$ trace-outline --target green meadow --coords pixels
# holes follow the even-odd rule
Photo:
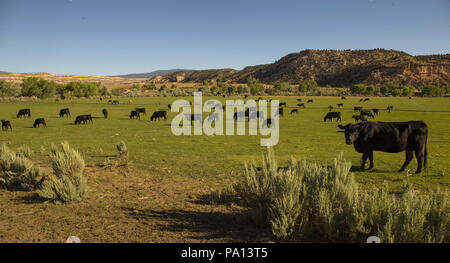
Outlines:
[[[116,144],[121,141],[125,142],[130,153],[128,163],[139,170],[150,171],[166,175],[176,175],[220,181],[239,178],[245,162],[260,161],[264,148],[260,144],[261,136],[238,135],[230,136],[174,136],[171,131],[171,121],[177,113],[168,111],[168,120],[150,122],[150,116],[156,110],[167,110],[167,104],[172,103],[177,99],[193,100],[193,98],[151,97],[153,98],[133,98],[133,104],[129,104],[129,99],[119,99],[120,105],[107,104],[106,101],[83,99],[59,102],[17,102],[0,104],[0,118],[10,120],[14,131],[0,133],[0,140],[13,148],[26,144],[37,154],[35,158],[50,148],[51,144],[58,144],[62,141],[67,141],[82,153],[87,163],[94,166],[106,162],[117,155]],[[346,100],[342,100],[338,97],[301,97],[307,106],[298,110],[298,114],[290,114],[291,109],[297,108],[297,97],[271,97],[288,104],[279,125],[280,132],[278,144],[274,148],[281,166],[291,156],[321,163],[330,162],[342,151],[355,167],[360,165],[361,154],[357,153],[353,147],[345,144],[343,133],[338,133],[337,122],[324,122],[323,117],[328,111],[327,107],[331,105],[342,114],[342,124],[354,122],[352,118],[354,106],[362,106],[367,109],[378,108],[382,111],[376,116],[375,121],[397,121],[424,120],[429,127],[428,150],[429,168],[420,175],[413,174],[417,164],[415,158],[408,167],[409,173],[397,173],[404,160],[404,153],[393,154],[380,152],[374,153],[375,169],[368,171],[355,171],[356,178],[365,188],[387,182],[394,188],[400,187],[406,175],[417,189],[426,189],[437,186],[447,189],[450,185],[449,167],[450,157],[449,130],[450,126],[450,100],[446,98],[373,98],[368,102],[360,102],[360,98],[350,97]],[[92,114],[94,118],[92,125],[73,125],[75,117],[82,114]],[[136,107],[146,107],[147,116],[141,116],[141,120],[129,120],[129,113]],[[16,118],[17,111],[23,108],[31,108],[32,118]],[[34,119],[40,117],[46,118],[47,128],[32,128]],[[70,108],[72,118],[59,118],[60,108]],[[104,108],[109,111],[109,118],[105,119],[101,113]],[[395,109],[388,114],[386,108],[391,104]],[[307,98],[314,98],[314,103],[306,103]],[[337,108],[337,103],[344,103],[344,108]],[[204,102],[214,97],[202,97]],[[225,98],[215,98],[225,103]],[[211,113],[203,113],[204,119]],[[237,97],[231,97],[226,99],[242,99]]]

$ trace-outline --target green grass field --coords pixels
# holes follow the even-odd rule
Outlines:
[[[45,241],[58,242],[70,235],[80,234],[84,240],[95,242],[110,241],[144,241],[151,242],[208,240],[213,241],[254,241],[260,239],[251,235],[239,235],[216,233],[217,229],[223,229],[223,218],[234,220],[229,214],[238,209],[200,205],[198,201],[200,195],[206,194],[213,188],[220,188],[243,175],[243,164],[254,160],[260,164],[264,148],[260,146],[260,136],[174,136],[171,131],[170,122],[177,113],[169,113],[169,120],[149,122],[152,111],[167,108],[167,104],[179,99],[194,100],[191,98],[154,97],[150,98],[133,98],[133,105],[129,104],[127,99],[120,99],[121,105],[110,105],[103,101],[83,99],[60,102],[15,102],[0,104],[0,119],[10,120],[14,131],[0,132],[0,140],[14,149],[23,144],[30,146],[35,153],[33,160],[48,167],[47,154],[51,145],[66,141],[82,153],[89,167],[86,173],[91,191],[88,199],[80,204],[55,205],[33,201],[29,193],[0,191],[0,211],[6,212],[0,218],[0,241]],[[416,190],[427,191],[435,187],[446,189],[450,187],[449,165],[450,161],[450,100],[445,98],[371,98],[371,102],[359,102],[360,98],[350,97],[346,100],[335,97],[314,97],[314,102],[299,110],[299,114],[289,115],[291,108],[297,104],[296,97],[279,97],[280,102],[287,102],[288,107],[280,121],[280,141],[274,148],[279,164],[283,165],[290,156],[323,163],[330,162],[342,151],[355,167],[360,165],[361,154],[357,153],[353,147],[345,144],[343,133],[338,133],[337,122],[323,122],[328,106],[344,102],[344,109],[334,109],[342,112],[342,125],[352,122],[353,106],[382,109],[375,121],[397,121],[424,120],[429,127],[428,152],[429,168],[418,175],[414,174],[417,164],[415,158],[408,167],[410,171],[409,181]],[[399,191],[407,173],[397,173],[405,158],[404,153],[393,154],[374,152],[375,169],[368,171],[354,171],[355,177],[362,187],[369,189],[387,182],[392,191]],[[111,173],[98,167],[108,159],[113,160],[117,159],[116,143],[124,140],[130,153],[128,170],[118,169]],[[94,115],[94,125],[73,125],[75,115],[90,114]],[[146,107],[147,115],[138,120],[129,120],[129,113],[136,107]],[[33,118],[17,119],[15,115],[21,108],[31,108]],[[34,119],[40,117],[46,118],[47,128],[32,128]],[[59,109],[69,107],[72,118],[59,118]],[[106,225],[121,231],[107,234],[99,231]],[[105,120],[100,112],[104,108],[109,110],[109,118]],[[394,109],[390,114],[385,110],[388,105],[393,105]],[[232,231],[246,233],[247,228],[239,228]],[[191,231],[190,235],[184,235],[179,228]],[[25,214],[29,221],[25,222],[18,215]],[[30,223],[42,224],[42,231]],[[72,219],[75,215],[83,219],[78,220]],[[204,97],[203,102],[211,98]]]
[[[171,132],[170,121],[177,114],[169,112],[169,121],[149,122],[150,114],[138,120],[129,120],[129,112],[136,107],[143,107],[152,112],[158,109],[167,109],[167,104],[173,102],[176,98],[135,98],[133,105],[128,104],[128,100],[123,98],[121,105],[110,105],[96,101],[82,99],[63,103],[4,103],[0,105],[0,118],[11,120],[14,131],[1,133],[0,140],[14,148],[24,144],[29,145],[37,153],[43,147],[48,149],[51,143],[56,144],[65,140],[82,152],[89,164],[103,163],[106,157],[116,155],[115,143],[123,140],[129,148],[131,163],[140,170],[158,170],[162,172],[194,177],[223,179],[238,175],[241,171],[244,162],[250,162],[255,159],[260,160],[263,149],[259,144],[260,136],[174,136]],[[299,114],[289,115],[290,108],[286,109],[285,116],[280,119],[280,140],[275,148],[276,154],[282,164],[290,155],[320,162],[329,162],[342,151],[349,160],[356,166],[360,164],[361,155],[344,143],[344,134],[335,132],[338,130],[336,122],[323,122],[323,117],[327,111],[326,107],[344,102],[344,109],[334,109],[342,112],[344,124],[352,122],[353,106],[361,105],[365,108],[378,108],[382,110],[376,121],[396,121],[423,120],[428,124],[430,132],[428,145],[430,169],[419,175],[411,175],[411,180],[419,189],[435,186],[448,187],[450,182],[448,172],[450,153],[449,133],[450,123],[450,100],[444,98],[434,99],[372,98],[370,102],[359,102],[359,98],[349,98],[345,101],[331,97],[316,97],[314,103],[306,105],[306,109],[299,109]],[[357,180],[365,185],[378,184],[387,181],[397,185],[406,176],[396,172],[404,161],[404,153],[394,154],[375,152],[375,169],[365,172],[355,172]],[[94,117],[94,125],[72,125],[76,115],[91,113]],[[16,119],[15,115],[20,108],[31,108],[32,119]],[[32,129],[33,122],[36,117],[46,117],[48,128]],[[70,107],[72,118],[58,118],[59,108]],[[278,98],[283,102],[287,102],[288,107],[294,107],[297,103],[296,98]],[[103,108],[109,109],[109,119],[103,119],[101,112]],[[417,164],[415,158],[408,168],[413,173]],[[390,114],[385,110],[388,105],[394,105],[394,110]],[[203,103],[209,98],[204,96]]]

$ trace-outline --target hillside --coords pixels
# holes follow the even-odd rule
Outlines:
[[[188,69],[170,69],[168,70],[158,70],[147,73],[134,73],[123,75],[109,76],[112,77],[131,78],[152,78],[158,76],[163,76],[170,73],[177,72],[188,71]]]
[[[412,56],[404,52],[392,50],[375,49],[373,50],[307,50],[290,54],[271,64],[247,67],[240,71],[228,69],[188,71],[172,73],[165,76],[165,80],[178,79],[183,82],[201,82],[205,79],[227,78],[235,82],[241,83],[246,82],[247,78],[252,76],[264,83],[272,84],[278,82],[289,82],[294,84],[306,79],[312,79],[322,86],[329,85],[338,87],[347,86],[358,83],[375,84],[382,84],[388,82],[394,82],[404,84],[421,85],[427,83],[450,85],[450,55]]]
[[[52,74],[44,72],[40,72],[36,73],[18,73],[0,74],[0,80],[4,80],[14,82],[21,82],[24,78],[35,77],[42,78],[47,80],[62,84],[68,83],[74,81],[99,82],[103,85],[108,86],[114,86],[131,85],[135,83],[142,83],[149,79],[145,78],[126,78],[118,77],[96,76],[68,75],[64,75]]]

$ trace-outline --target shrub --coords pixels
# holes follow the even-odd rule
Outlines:
[[[237,197],[242,199],[249,210],[256,224],[269,230],[277,238],[287,240],[307,240],[347,242],[364,242],[369,235],[376,235],[384,242],[441,242],[449,240],[449,221],[450,209],[447,193],[438,190],[428,195],[419,195],[409,187],[405,187],[405,192],[397,197],[388,193],[386,185],[378,190],[367,192],[360,191],[358,185],[350,171],[351,163],[346,161],[341,153],[330,166],[325,166],[308,163],[304,160],[289,159],[286,169],[279,168],[272,151],[269,147],[263,158],[262,168],[257,168],[254,162],[249,168],[246,164],[244,179],[234,185]]]
[[[17,150],[16,154],[19,156],[21,156],[25,158],[28,158],[32,157],[33,153],[33,151],[26,145],[21,145]]]
[[[125,142],[122,141],[118,143],[117,142],[116,147],[118,151],[120,156],[128,156],[128,150],[126,146]]]
[[[0,186],[8,188],[13,188],[17,187],[23,190],[32,190],[38,187],[43,178],[45,178],[46,174],[39,166],[35,165],[24,156],[15,152],[11,150],[4,144],[0,148]]]
[[[87,180],[83,177],[84,161],[79,152],[71,148],[67,142],[63,142],[61,145],[61,151],[52,146],[50,157],[55,176],[53,176],[43,182],[41,189],[38,190],[38,193],[41,197],[58,202],[65,202],[80,201],[87,194]]]

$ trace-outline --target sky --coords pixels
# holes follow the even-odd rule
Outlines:
[[[236,0],[145,1],[129,0],[125,1],[75,0],[0,0],[0,70],[17,73],[34,72],[47,72],[56,74],[111,75],[150,72],[155,70],[179,68],[193,69],[228,68],[241,69],[246,66],[271,63],[288,54],[306,49],[367,49],[380,48],[401,50],[413,55],[450,53],[450,0],[414,0],[404,1],[362,0],[270,1]]]

